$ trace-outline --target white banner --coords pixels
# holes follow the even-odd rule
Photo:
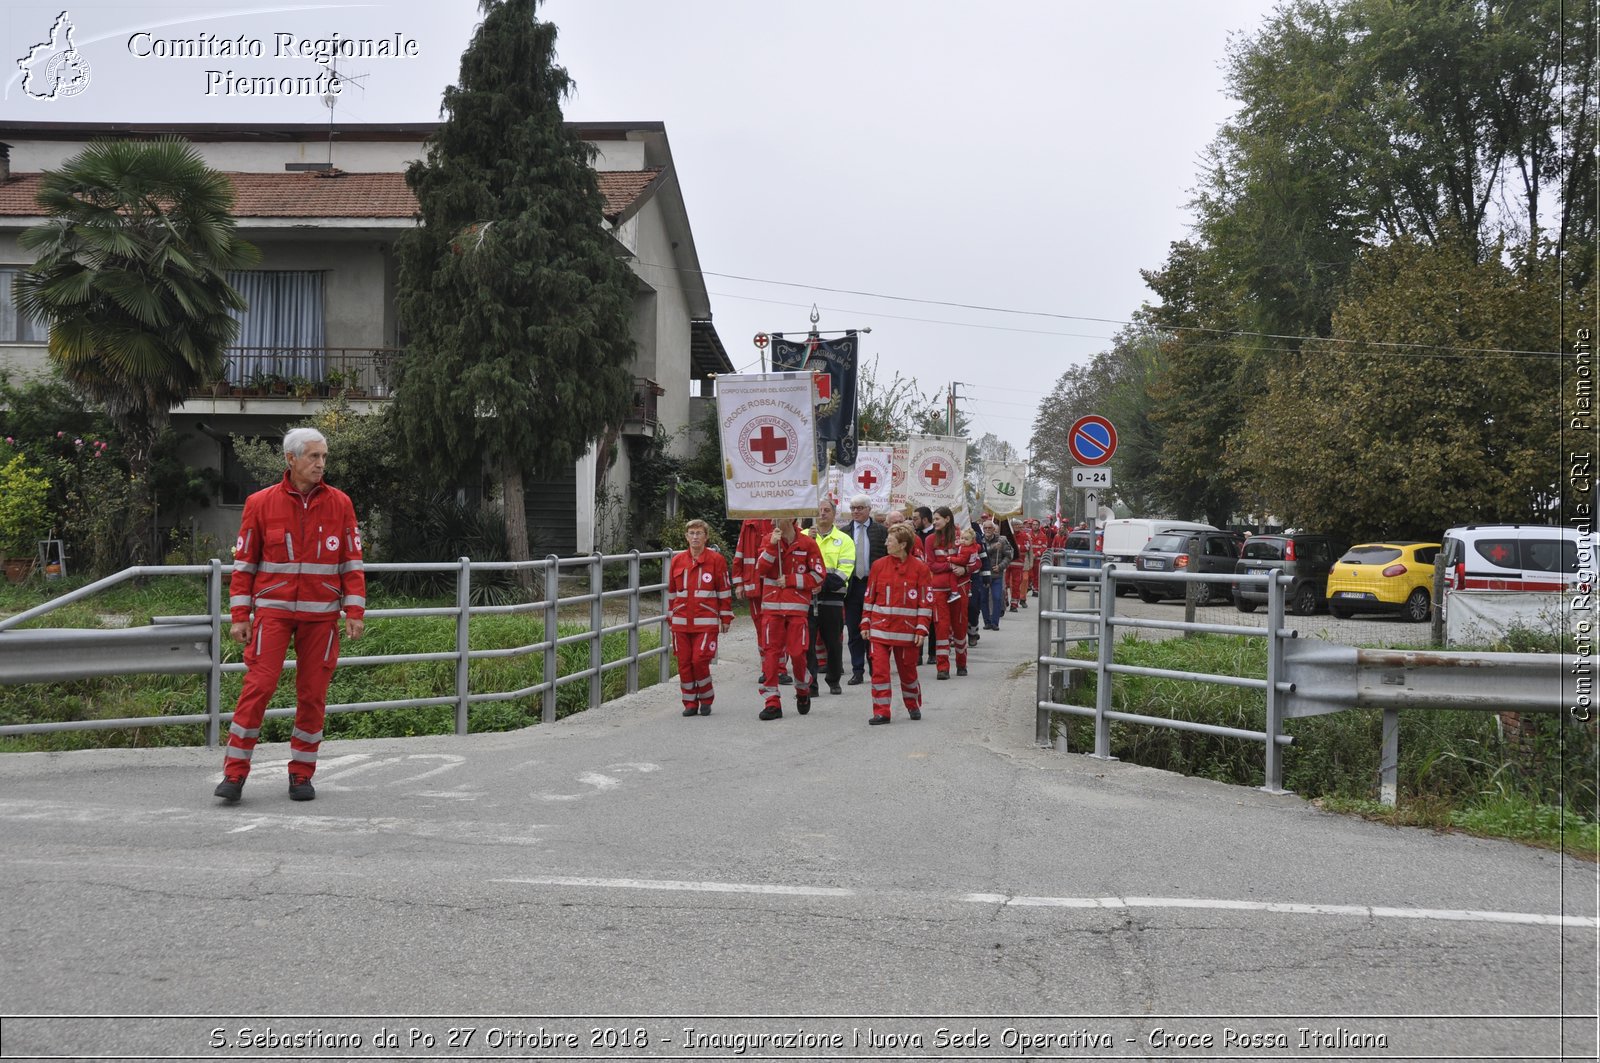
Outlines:
[[[905,442],[896,442],[891,444],[892,454],[891,461],[890,508],[904,510],[909,501],[907,484],[909,464],[909,444]]]
[[[893,474],[893,443],[861,442],[858,447],[856,463],[848,480],[849,496],[862,492],[870,497],[872,511],[887,511],[891,504],[891,482]]]
[[[908,440],[907,485],[908,500],[914,505],[925,505],[933,509],[947,505],[959,520],[965,513],[965,462],[967,443],[963,437],[919,436]]]
[[[998,520],[1022,514],[1026,469],[1026,462],[1005,463],[988,461],[984,462],[983,505]]]
[[[728,518],[815,517],[819,497],[813,398],[813,375],[809,371],[718,376],[716,400],[725,479]]]
[[[834,503],[836,512],[846,507],[843,500],[847,497],[846,491],[849,481],[848,471],[838,465],[830,465],[826,473],[825,494],[828,499]]]

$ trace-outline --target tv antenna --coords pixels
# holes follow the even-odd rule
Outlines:
[[[328,168],[332,170],[335,109],[341,97],[339,93],[328,91],[321,96],[322,103],[328,109],[329,117],[328,146]],[[345,75],[338,70],[331,61],[327,67],[330,77],[330,86],[335,83],[341,85],[352,84],[361,89],[364,95],[365,88],[362,83],[370,74]]]

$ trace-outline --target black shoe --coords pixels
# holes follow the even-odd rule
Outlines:
[[[1031,597],[1036,598],[1039,596],[1037,590],[1031,591]]]
[[[796,698],[796,710],[801,715],[807,715],[811,707],[811,699],[810,695],[800,694]]]
[[[975,645],[981,641],[981,635],[975,630],[969,633],[969,642]]]
[[[698,714],[701,716],[707,716],[711,714],[711,706],[707,705],[703,705],[698,708]]]
[[[296,801],[310,801],[315,799],[315,790],[309,779],[302,780],[290,777],[288,792],[291,800]]]
[[[846,685],[860,685],[864,682],[863,675],[861,672],[854,672],[849,678]]]
[[[914,721],[919,721],[921,718],[921,713],[920,709],[911,709],[907,711],[910,719]]]
[[[950,677],[948,670],[941,670],[937,672],[936,679],[939,680],[948,680]]]
[[[1018,606],[1015,602],[1009,605],[1009,611],[1013,613],[1018,612]]]
[[[869,719],[869,725],[874,726],[888,724],[892,721],[889,716],[872,715]]]
[[[781,707],[767,707],[762,709],[758,715],[758,719],[765,721],[775,720],[782,717],[783,713]]]
[[[968,675],[968,671],[966,667],[962,666],[958,666],[956,670],[956,675],[963,677]]]
[[[232,803],[240,800],[242,793],[243,780],[231,780],[226,778],[215,787],[214,796]]]
[[[693,717],[698,715],[698,709],[692,706],[685,708],[682,712],[682,716],[687,717]]]
[[[828,684],[829,693],[832,695],[841,695],[842,691],[840,683],[837,681],[830,681]]]
[[[778,678],[778,683],[781,685],[787,685],[792,684],[793,680],[789,673],[785,671],[781,671]]]
[[[1021,607],[1025,609],[1029,608],[1029,603],[1026,598],[1021,601]]]

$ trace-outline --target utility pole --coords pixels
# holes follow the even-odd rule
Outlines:
[[[947,436],[956,436],[956,387],[965,386],[964,382],[951,382],[947,398]]]

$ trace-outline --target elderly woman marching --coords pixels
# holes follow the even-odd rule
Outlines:
[[[908,554],[915,535],[909,525],[902,524],[889,528],[886,540],[887,556],[873,562],[865,593],[861,630],[870,643],[872,714],[869,725],[889,724],[891,717],[891,658],[899,676],[903,704],[912,720],[921,720],[921,696],[918,669],[922,646],[934,618],[932,579],[925,562]]]
[[[727,562],[720,553],[706,548],[710,530],[704,521],[696,519],[686,522],[685,535],[688,549],[675,554],[671,560],[668,576],[668,609],[674,645],[679,664],[680,688],[685,717],[710,714],[714,698],[710,667],[716,654],[718,634],[728,632],[733,618],[731,585]]]

